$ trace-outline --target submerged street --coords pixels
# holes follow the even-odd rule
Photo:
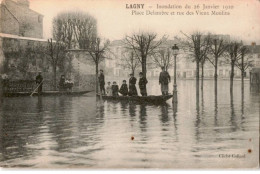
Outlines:
[[[234,81],[234,95],[230,97],[229,88],[229,81],[223,81],[219,80],[217,98],[214,92],[214,80],[204,80],[204,91],[200,93],[200,99],[196,104],[195,80],[179,80],[178,85],[178,103],[177,108],[173,108],[171,100],[161,105],[149,105],[124,102],[102,101],[96,98],[94,92],[78,97],[63,96],[59,97],[29,97],[5,98],[0,107],[0,167],[63,168],[73,167],[106,168],[183,168],[195,167],[214,168],[219,166],[231,168],[236,167],[256,167],[259,154],[259,146],[257,137],[259,137],[259,111],[260,103],[259,94],[250,93],[249,82],[245,81],[244,96],[241,92],[241,81]],[[149,81],[148,95],[161,95],[157,81]]]

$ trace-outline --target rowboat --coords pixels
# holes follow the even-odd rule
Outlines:
[[[102,95],[102,99],[107,100],[124,101],[133,101],[143,103],[153,103],[157,104],[160,103],[164,103],[168,100],[174,96],[172,95],[164,95],[156,96],[152,95],[148,96],[108,96]],[[97,97],[100,97],[99,93],[98,95],[97,93]]]
[[[90,92],[92,91],[43,91],[41,94],[35,93],[34,92],[32,96],[60,96],[64,95],[73,96],[79,96]],[[30,96],[32,92],[5,92],[4,95],[6,97],[15,97]]]

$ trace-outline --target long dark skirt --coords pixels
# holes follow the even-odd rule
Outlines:
[[[135,85],[131,85],[130,83],[129,88],[129,90],[128,95],[131,96],[137,96],[138,94],[137,95],[137,90]]]

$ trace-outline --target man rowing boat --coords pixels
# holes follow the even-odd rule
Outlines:
[[[38,94],[41,94],[42,92],[42,88],[43,84],[42,81],[43,83],[43,78],[41,74],[41,73],[40,71],[36,77],[36,84],[39,85],[38,90]]]

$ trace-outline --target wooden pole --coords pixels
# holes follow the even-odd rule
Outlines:
[[[43,82],[43,79],[41,82],[35,89],[31,94],[30,97],[32,97],[32,96],[40,86]]]

